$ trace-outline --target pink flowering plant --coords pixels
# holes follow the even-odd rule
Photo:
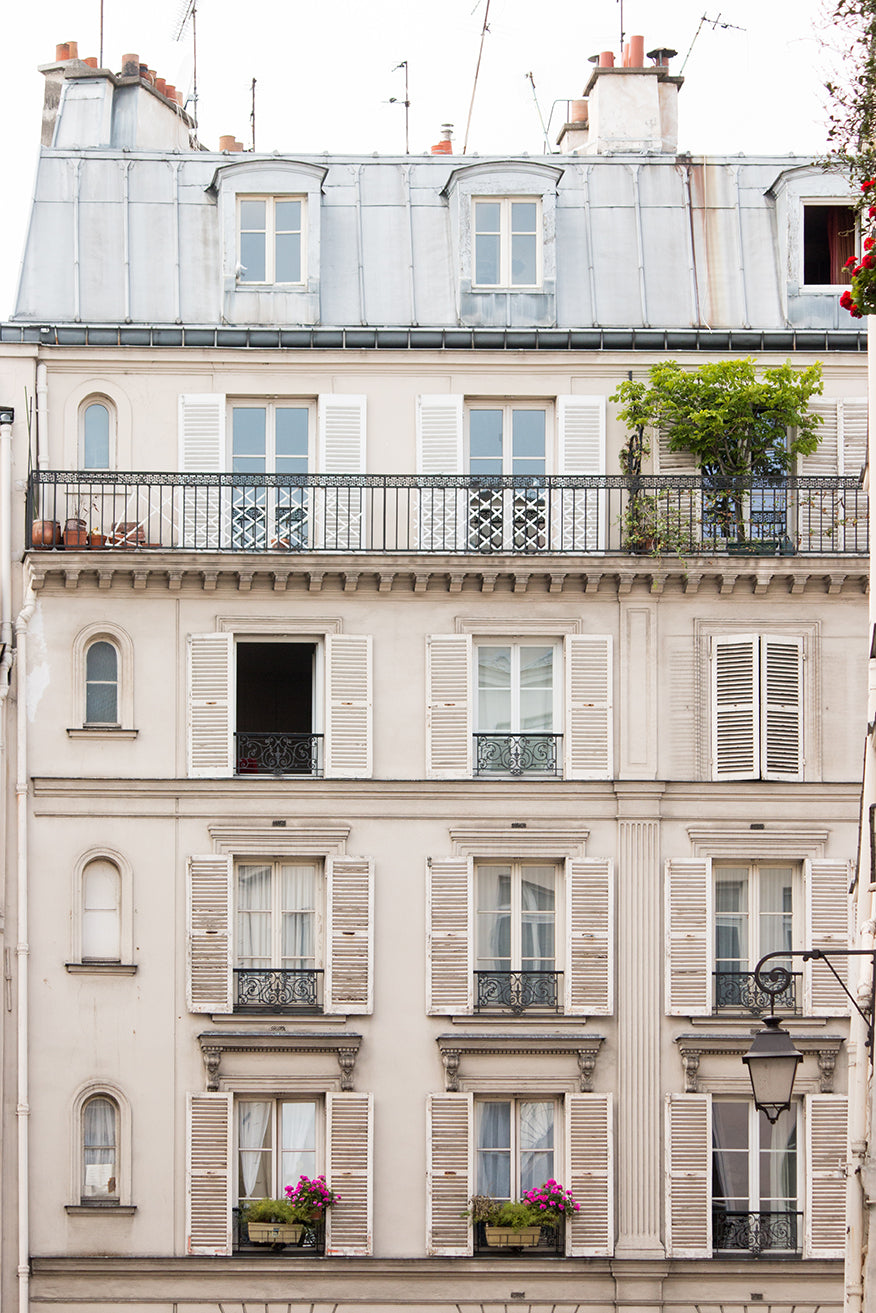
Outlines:
[[[311,1224],[323,1220],[326,1210],[340,1200],[341,1196],[332,1191],[327,1185],[324,1174],[312,1179],[302,1174],[296,1186],[285,1186],[288,1206],[292,1209],[292,1221]]]
[[[839,303],[856,319],[868,314],[876,314],[876,221],[876,179],[867,179],[861,183],[862,196],[859,205],[862,233],[862,253],[860,260],[854,256],[849,257],[843,266],[851,272],[851,286],[842,293]]]
[[[552,1178],[539,1187],[525,1192],[521,1200],[503,1201],[484,1195],[474,1196],[463,1216],[470,1217],[474,1223],[482,1222],[489,1226],[497,1226],[520,1230],[536,1226],[556,1228],[564,1217],[578,1213],[580,1209],[571,1191],[565,1189]]]
[[[550,1179],[541,1186],[524,1193],[523,1200],[531,1209],[541,1224],[555,1226],[565,1217],[576,1214],[581,1210],[570,1190],[564,1189],[556,1180]]]

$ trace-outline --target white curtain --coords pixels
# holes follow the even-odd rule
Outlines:
[[[481,970],[498,971],[511,970],[511,871],[509,866],[477,866],[477,968]]]
[[[551,867],[523,867],[521,879],[521,969],[547,971],[555,970],[555,869]]]
[[[312,866],[290,865],[281,867],[282,926],[282,966],[289,968],[307,969],[315,967],[316,868]]]
[[[120,875],[118,870],[110,861],[96,860],[86,866],[82,879],[82,905],[81,942],[82,956],[84,960],[120,961]]]
[[[316,1103],[293,1101],[282,1104],[282,1146],[281,1191],[288,1185],[295,1186],[300,1176],[305,1175],[311,1178],[316,1174]]]
[[[490,1101],[479,1104],[478,1116],[477,1193],[488,1195],[497,1199],[511,1199],[511,1106],[510,1102]]]
[[[542,1184],[547,1180],[554,1178],[554,1118],[555,1106],[553,1102],[527,1102],[519,1104],[520,1168],[520,1190],[521,1194]]]
[[[93,1098],[86,1103],[83,1112],[83,1145],[84,1167],[83,1196],[88,1198],[109,1197],[117,1195],[116,1150],[116,1107],[110,1100],[105,1098]]]
[[[238,897],[238,962],[240,966],[253,968],[270,967],[271,961],[271,865],[241,865],[238,869],[237,889]]]
[[[245,1101],[239,1104],[238,1137],[240,1168],[241,1198],[266,1197],[270,1189],[269,1177],[270,1141],[269,1128],[272,1104],[268,1102]]]

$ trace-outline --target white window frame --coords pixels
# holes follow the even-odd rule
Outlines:
[[[489,195],[472,197],[471,227],[471,283],[473,291],[537,291],[542,288],[544,276],[543,262],[544,228],[542,196],[537,194]],[[534,204],[536,208],[535,244],[536,248],[536,280],[532,283],[515,283],[511,281],[512,205],[517,203]],[[500,247],[499,280],[496,284],[478,283],[477,278],[477,266],[476,241],[478,232],[477,219],[477,207],[482,204],[500,204]]]
[[[134,653],[133,643],[129,635],[118,627],[96,624],[83,629],[74,639],[72,668],[74,688],[72,715],[74,729],[67,732],[78,737],[134,736],[133,677]],[[115,649],[117,657],[117,722],[87,722],[86,715],[87,652],[92,645],[102,641],[107,642]]]
[[[307,646],[314,648],[313,671],[311,685],[311,734],[323,734],[321,765],[324,770],[325,736],[326,732],[325,723],[325,659],[325,634],[283,634],[235,633],[233,638],[231,692],[232,702],[230,718],[232,745],[237,731],[238,672],[237,650],[240,645],[263,644],[286,646]],[[235,749],[235,773],[237,765]]]
[[[303,969],[322,970],[325,965],[325,899],[326,887],[324,863],[321,859],[309,859],[302,857],[260,857],[247,855],[235,858],[234,865],[234,963],[236,968],[258,970],[263,968],[242,968],[240,941],[239,872],[243,866],[271,866],[271,893],[269,913],[271,922],[271,961],[266,970],[282,970],[282,916],[280,908],[281,878],[280,869],[285,866],[306,866],[315,868],[316,893],[314,911],[314,967]]]
[[[130,974],[135,970],[133,963],[133,872],[130,864],[120,852],[104,848],[93,848],[81,854],[73,870],[71,909],[70,957],[66,967],[68,971],[73,970],[77,973]],[[83,957],[82,921],[84,910],[84,878],[88,867],[95,861],[104,861],[115,867],[119,876],[119,958],[111,961],[103,959],[87,959]]]
[[[235,1092],[233,1098],[233,1140],[232,1171],[233,1177],[231,1194],[234,1206],[264,1196],[240,1196],[240,1179],[239,1108],[242,1103],[271,1103],[271,1126],[270,1171],[272,1198],[282,1198],[283,1187],[280,1180],[280,1166],[282,1159],[282,1148],[280,1144],[281,1114],[280,1110],[283,1104],[292,1103],[312,1104],[315,1108],[315,1158],[316,1166],[313,1176],[325,1173],[326,1149],[325,1097],[307,1090],[299,1094],[287,1093]]]
[[[121,687],[121,669],[122,661],[118,646],[111,638],[101,638],[97,637],[90,640],[85,648],[84,654],[85,664],[85,698],[86,718],[84,722],[84,727],[116,728],[120,727],[119,710]],[[88,691],[91,684],[111,686],[115,689],[116,715],[114,720],[93,720],[87,718],[88,702]],[[115,655],[116,665],[116,677],[114,681],[104,680],[89,680],[89,655],[100,642],[108,645]]]
[[[549,647],[553,654],[552,685],[552,729],[543,732],[547,734],[564,735],[563,656],[562,641],[548,637],[542,639],[534,637],[518,638],[504,637],[498,634],[475,639],[473,646],[473,677],[472,681],[474,733],[493,733],[480,728],[479,717],[479,669],[478,652],[480,648],[499,647],[511,649],[511,713],[512,727],[507,731],[508,735],[523,733],[520,727],[520,650],[529,647]]]
[[[521,1175],[519,1121],[521,1103],[551,1103],[554,1108],[554,1135],[552,1176],[557,1180],[563,1176],[565,1157],[564,1099],[553,1094],[543,1094],[533,1091],[522,1095],[502,1094],[475,1094],[473,1106],[473,1171],[474,1183],[473,1194],[483,1194],[478,1177],[480,1110],[487,1103],[511,1103],[510,1151],[512,1200],[520,1199],[521,1195]]]
[[[116,454],[117,412],[114,402],[107,396],[101,393],[94,393],[83,399],[79,406],[78,442],[79,458],[79,468],[84,471],[89,470],[101,471],[116,469]],[[89,408],[100,404],[106,411],[108,416],[107,462],[100,465],[86,465],[86,440],[85,436],[86,414]]]
[[[824,293],[833,294],[840,293],[851,286],[851,280],[847,283],[806,283],[804,279],[805,269],[805,213],[807,209],[824,208],[846,208],[854,210],[854,197],[810,197],[802,196],[799,201],[799,239],[797,255],[797,274],[801,293]],[[862,253],[861,248],[861,223],[855,218],[854,256],[859,260]]]
[[[710,1180],[714,1180],[715,1128],[715,1104],[726,1103],[746,1104],[748,1108],[748,1209],[743,1211],[761,1213],[759,1177],[761,1144],[761,1115],[756,1108],[752,1099],[741,1096],[712,1094],[709,1123],[710,1132],[709,1157]],[[796,1175],[796,1197],[792,1211],[797,1214],[798,1233],[796,1250],[777,1250],[778,1253],[801,1253],[804,1248],[805,1211],[803,1204],[807,1196],[804,1174],[806,1163],[806,1146],[803,1099],[795,1099],[792,1105],[795,1111],[796,1129],[795,1161]],[[741,1252],[736,1250],[712,1249],[716,1256],[727,1253]],[[712,1197],[712,1207],[714,1212],[714,1197]],[[766,1251],[767,1257],[773,1251]]]
[[[540,860],[534,857],[506,859],[495,857],[484,857],[474,860],[473,879],[473,899],[474,933],[473,954],[475,971],[482,969],[478,965],[478,927],[481,911],[478,901],[478,872],[480,867],[496,867],[509,866],[511,873],[511,963],[507,970],[511,972],[521,972],[522,924],[522,874],[527,867],[551,868],[554,872],[554,962],[552,970],[562,972],[564,968],[565,920],[564,913],[566,901],[565,864],[547,859]]]
[[[804,893],[803,872],[801,863],[778,858],[772,859],[766,857],[749,861],[724,858],[712,861],[712,923],[711,927],[713,972],[712,988],[716,991],[718,910],[717,887],[721,874],[730,869],[748,867],[748,904],[745,912],[748,935],[748,965],[738,969],[752,972],[765,951],[760,944],[761,928],[759,900],[760,867],[790,867],[792,874],[792,951],[803,947],[804,931]],[[797,1007],[802,1010],[804,986],[802,972],[796,986],[798,992]],[[734,1011],[732,1007],[720,1008],[720,1012]],[[713,1001],[717,1012],[717,996]]]
[[[556,424],[555,415],[555,403],[547,399],[516,398],[511,400],[503,398],[464,398],[465,433],[465,473],[471,476],[471,446],[470,433],[472,412],[478,410],[493,410],[502,412],[502,475],[513,475],[513,412],[518,411],[536,411],[544,413],[545,419],[544,475],[555,473]]]
[[[316,461],[317,414],[317,400],[315,396],[295,397],[231,397],[227,398],[228,416],[226,425],[227,447],[225,468],[231,473],[233,469],[233,439],[234,411],[248,409],[265,410],[266,416],[265,473],[276,473],[276,413],[278,409],[290,409],[307,410],[308,416],[307,472],[314,472]]]
[[[277,194],[241,193],[236,196],[236,225],[237,285],[239,290],[255,289],[276,286],[300,289],[306,285],[307,255],[307,196],[299,193]],[[276,202],[299,202],[301,206],[299,278],[295,280],[278,282],[275,276],[276,254]],[[248,280],[243,277],[242,242],[242,232],[263,232],[265,236],[265,278],[261,280]],[[266,207],[265,218],[265,229],[243,229],[241,218],[242,204],[249,201],[264,202]],[[284,229],[280,231],[296,231]]]
[[[132,1122],[129,1102],[119,1087],[108,1081],[88,1080],[74,1095],[71,1112],[68,1203],[65,1211],[76,1214],[123,1212],[130,1213],[134,1211],[132,1200]],[[84,1108],[94,1098],[105,1098],[114,1105],[116,1114],[116,1191],[112,1197],[86,1199],[83,1194],[84,1172]]]

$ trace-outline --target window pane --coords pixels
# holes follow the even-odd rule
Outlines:
[[[255,456],[264,459],[266,452],[266,437],[267,411],[261,407],[234,407],[232,414],[232,457],[247,456]]]
[[[277,233],[275,240],[275,270],[274,281],[296,283],[301,282],[301,239],[299,233]]]
[[[272,1160],[271,1118],[272,1104],[268,1101],[256,1101],[246,1100],[238,1103],[238,1148],[239,1154],[238,1195],[240,1199],[269,1197],[273,1196],[271,1164]]]
[[[545,470],[545,441],[546,413],[542,410],[526,410],[512,411],[512,472],[516,474],[543,474]]]
[[[98,684],[89,682],[86,686],[86,723],[90,725],[114,725],[118,723],[117,695],[117,686],[113,684]]]
[[[511,970],[511,872],[509,866],[478,866],[476,874],[477,882],[477,969],[492,971]]]
[[[521,1102],[519,1110],[520,1164],[520,1194],[535,1188],[554,1177],[554,1117],[555,1107],[553,1102]]]
[[[266,200],[251,199],[240,201],[240,223],[241,231],[248,230],[259,230],[264,231],[266,226]]]
[[[475,238],[475,285],[480,286],[497,286],[500,281],[500,237],[497,235],[478,233]]]
[[[115,1198],[118,1193],[116,1166],[116,1107],[108,1098],[93,1098],[84,1105],[82,1117],[83,1153],[83,1198]]]
[[[86,657],[86,675],[89,680],[106,681],[115,681],[117,677],[117,653],[113,645],[104,641],[98,641],[89,647]]]
[[[759,1114],[760,1151],[759,1158],[759,1176],[760,1208],[774,1212],[795,1211],[797,1202],[796,1158],[796,1106],[781,1113],[775,1125],[771,1126],[765,1115]]]
[[[526,647],[519,649],[520,671],[520,731],[526,733],[550,733],[553,729],[553,649],[549,647]]]
[[[521,970],[551,971],[555,969],[555,869],[551,867],[523,867],[521,878]]]
[[[715,881],[715,902],[716,970],[732,972],[748,971],[749,962],[748,937],[748,868],[723,868]]]
[[[497,1199],[511,1199],[511,1103],[498,1101],[481,1103],[478,1107],[477,1154],[477,1193],[485,1194]]]
[[[118,870],[109,862],[98,861],[89,863],[83,874],[82,897],[81,946],[83,959],[110,961],[120,961],[120,876]]]
[[[713,1200],[730,1211],[747,1211],[749,1207],[749,1170],[748,1143],[750,1107],[748,1102],[733,1102],[715,1101],[713,1105]]]
[[[493,474],[501,474],[503,469],[503,412],[498,409],[487,409],[479,408],[470,410],[469,420],[470,469],[472,473]]]
[[[84,468],[89,469],[107,469],[109,465],[109,412],[102,403],[93,403],[86,408],[84,416]]]
[[[286,1186],[295,1186],[302,1174],[312,1178],[316,1175],[316,1104],[309,1102],[286,1102],[281,1105],[281,1126],[282,1160],[278,1194],[282,1197]]]
[[[275,205],[275,229],[277,233],[301,233],[301,200],[276,200]]]
[[[304,459],[304,469],[300,472],[306,472],[306,464],[308,453],[308,430],[309,412],[306,407],[277,407],[275,414],[275,448],[277,458],[292,457]]]
[[[264,282],[266,277],[265,250],[265,235],[261,233],[246,233],[242,232],[240,240],[240,263],[242,267],[239,275],[242,282]]]
[[[271,865],[239,865],[237,883],[238,907],[237,926],[238,934],[237,957],[239,966],[253,969],[270,967],[271,963]]]
[[[533,286],[537,283],[537,252],[535,235],[513,234],[511,240],[511,285]]]
[[[533,201],[516,201],[511,203],[511,229],[513,234],[535,234],[537,229],[538,204]]]
[[[511,648],[480,646],[478,650],[478,731],[482,733],[501,733],[511,731]]]
[[[793,891],[793,873],[789,867],[768,867],[760,866],[758,871],[759,881],[759,899],[760,907],[758,952],[761,957],[767,953],[792,949]]]

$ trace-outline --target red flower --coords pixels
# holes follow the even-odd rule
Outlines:
[[[865,251],[869,250],[873,247],[876,242],[875,238],[869,236],[865,238],[863,245]]]
[[[876,217],[876,205],[871,205],[868,210],[868,217],[872,218]]]
[[[876,186],[876,180],[866,180],[861,183],[861,190],[866,191],[872,187]]]
[[[840,305],[844,308],[849,309],[852,303],[851,292],[847,289],[842,294],[840,298]]]
[[[854,267],[856,263],[856,259],[854,256],[850,256],[844,264],[843,267],[847,269]]]
[[[863,317],[862,313],[857,307],[853,307],[850,309],[850,313],[854,318],[859,319]]]
[[[869,252],[862,257],[861,266],[864,269],[871,269],[876,263],[876,257],[871,253]]]

